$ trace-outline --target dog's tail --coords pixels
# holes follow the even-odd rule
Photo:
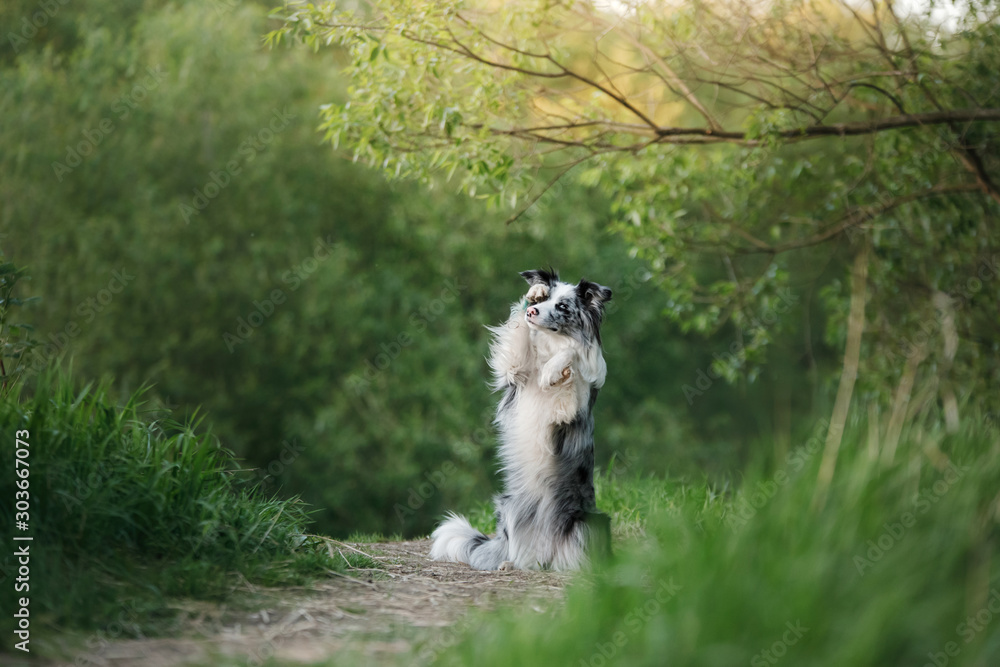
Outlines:
[[[433,542],[430,554],[430,559],[466,563],[476,569],[485,570],[496,570],[507,558],[507,540],[500,537],[491,539],[473,527],[465,517],[450,512],[447,519],[431,534]]]

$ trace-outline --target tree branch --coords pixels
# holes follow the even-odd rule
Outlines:
[[[891,201],[861,208],[846,216],[826,230],[809,237],[792,241],[775,246],[769,246],[757,239],[748,239],[754,244],[754,248],[743,248],[734,250],[739,254],[779,254],[787,251],[820,244],[854,227],[905,204],[924,198],[966,192],[973,192],[982,190],[978,184],[969,184],[936,186],[927,190],[908,194]]]
[[[799,128],[780,131],[775,134],[783,139],[798,140],[818,137],[863,135],[892,129],[964,122],[1000,121],[1000,108],[987,108],[985,109],[963,109],[896,115],[870,121],[812,125]],[[662,137],[689,136],[713,136],[717,138],[741,142],[751,145],[758,143],[753,140],[747,140],[745,133],[732,131],[713,132],[702,128],[657,128],[656,133]]]
[[[746,146],[758,146],[765,142],[759,139],[747,139],[745,132],[729,131],[715,132],[708,128],[682,127],[659,127],[649,128],[642,125],[610,121],[599,121],[589,120],[563,126],[538,126],[526,128],[489,128],[492,134],[514,136],[524,139],[560,144],[570,147],[598,148],[621,152],[634,152],[655,144],[699,144],[724,142]],[[890,130],[964,122],[977,122],[1000,121],[1000,108],[969,109],[898,115],[865,122],[814,125],[777,132],[777,136],[791,143],[824,137],[837,136],[843,137],[868,135]],[[560,139],[537,133],[552,129],[564,129],[602,125],[610,129],[636,135],[653,135],[652,140],[629,144],[594,143],[584,139],[570,140]],[[980,188],[992,196],[994,192],[980,182]],[[470,128],[481,129],[483,124],[468,124]]]
[[[593,154],[588,154],[568,164],[565,168],[561,170],[542,188],[540,192],[529,200],[524,207],[519,210],[505,221],[505,225],[509,225],[516,221],[541,199],[550,189],[570,171],[579,164],[593,157]]]

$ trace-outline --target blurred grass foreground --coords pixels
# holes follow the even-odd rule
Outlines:
[[[727,666],[732,665],[898,666],[995,665],[1000,659],[1000,439],[995,429],[972,425],[953,435],[914,429],[904,436],[905,453],[889,463],[880,459],[880,443],[867,440],[867,424],[857,423],[844,436],[850,452],[824,502],[817,507],[815,482],[820,462],[805,440],[777,467],[752,468],[734,494],[703,485],[628,479],[603,482],[598,503],[613,513],[616,526],[625,527],[643,502],[641,537],[627,542],[616,563],[594,580],[594,587],[574,587],[564,613],[544,623],[520,613],[487,619],[438,664],[540,665],[559,664],[599,667],[610,664]]]
[[[899,455],[889,461],[864,424],[854,424],[845,437],[849,454],[824,500],[817,506],[815,481],[821,459],[805,441],[779,466],[752,466],[737,489],[720,489],[707,482],[666,480],[606,471],[598,478],[598,505],[612,516],[618,552],[614,562],[571,588],[566,607],[541,623],[520,611],[504,611],[463,623],[465,637],[452,648],[404,658],[433,658],[434,664],[715,665],[788,663],[798,665],[992,665],[1000,656],[1000,436],[993,426],[971,424],[955,435],[914,428],[904,434]],[[141,394],[117,407],[104,384],[74,390],[69,375],[43,375],[34,396],[23,398],[13,391],[0,401],[2,432],[29,431],[32,496],[31,616],[37,637],[79,628],[101,627],[129,610],[125,635],[144,636],[170,632],[174,601],[187,597],[227,600],[243,580],[273,585],[303,583],[349,566],[370,568],[378,565],[357,554],[349,561],[331,559],[319,538],[307,537],[308,512],[301,502],[265,497],[254,479],[242,478],[229,454],[196,423],[184,424],[143,412]],[[0,480],[0,510],[11,517],[15,482],[10,474]],[[8,552],[0,564],[10,585],[19,566]],[[4,617],[4,647],[12,647],[12,617]],[[14,470],[13,448],[2,449],[3,470]]]

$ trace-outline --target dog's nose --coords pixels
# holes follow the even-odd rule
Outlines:
[[[533,316],[537,316],[538,314],[538,309],[534,306],[532,306],[527,309],[527,314]]]

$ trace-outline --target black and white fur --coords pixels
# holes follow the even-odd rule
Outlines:
[[[525,300],[512,306],[509,320],[499,327],[488,327],[493,335],[490,359],[494,390],[504,391],[496,412],[504,492],[494,498],[498,532],[492,539],[474,529],[466,518],[453,513],[432,533],[431,559],[463,562],[482,570],[511,569],[576,569],[584,565],[595,551],[606,552],[610,549],[610,520],[596,511],[593,481],[594,453],[592,409],[606,376],[606,364],[602,354],[600,331],[605,303],[611,299],[611,289],[582,279],[578,285],[560,282],[555,271],[536,270],[520,273],[530,285]]]

